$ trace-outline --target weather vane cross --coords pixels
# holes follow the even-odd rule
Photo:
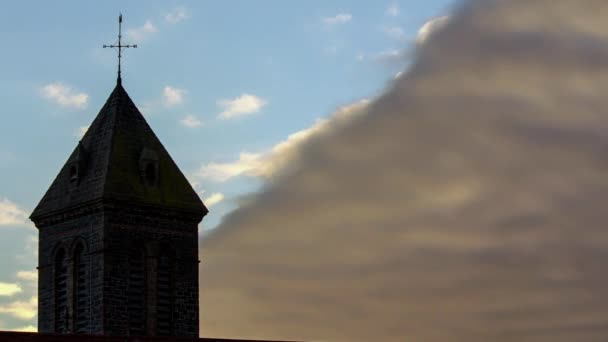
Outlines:
[[[119,14],[119,23],[118,40],[117,44],[109,45],[103,45],[103,48],[117,48],[118,52],[118,75],[117,82],[121,84],[121,64],[122,50],[126,48],[137,48],[137,44],[128,45],[130,44],[124,45],[122,42],[121,28],[122,20],[122,14]]]

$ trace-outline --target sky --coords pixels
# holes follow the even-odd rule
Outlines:
[[[77,1],[42,2],[25,1],[0,3],[0,38],[4,45],[0,66],[3,113],[0,135],[0,251],[0,330],[36,330],[36,265],[37,231],[27,218],[54,178],[72,150],[109,95],[116,82],[116,52],[101,45],[117,43],[117,13],[123,13],[123,42],[139,46],[125,51],[122,65],[124,86],[159,138],[210,209],[200,228],[201,237],[217,228],[223,218],[268,184],[268,179],[290,162],[289,155],[303,142],[326,129],[337,113],[347,115],[384,91],[411,62],[414,50],[430,31],[427,23],[450,12],[453,4],[446,0],[419,1],[307,1],[298,3],[282,1],[106,1],[93,4]]]

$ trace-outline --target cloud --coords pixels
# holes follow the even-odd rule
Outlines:
[[[206,335],[285,340],[358,341],[601,341],[608,333],[607,259],[608,185],[608,119],[606,90],[608,86],[608,24],[605,19],[607,1],[538,0],[534,1],[474,1],[455,12],[442,31],[418,47],[409,69],[367,106],[365,112],[337,130],[314,136],[298,149],[298,157],[267,180],[266,186],[224,219],[221,225],[201,241],[201,323]]]
[[[86,133],[89,127],[90,126],[81,126],[77,128],[74,133],[74,136],[78,138],[78,139],[82,139]]]
[[[442,16],[433,18],[425,23],[419,30],[416,39],[416,44],[422,44],[426,42],[429,38],[431,36],[436,32],[441,29],[447,24],[449,20],[449,16]]]
[[[389,64],[400,63],[404,61],[405,59],[405,50],[393,49],[388,49],[377,53],[373,56],[375,61],[376,61]]]
[[[403,28],[399,26],[391,26],[389,27],[385,27],[384,30],[385,33],[388,37],[399,40],[402,40],[406,37],[405,32]]]
[[[11,201],[6,198],[0,198],[0,226],[5,225],[21,225],[26,224],[27,220],[28,213]]]
[[[38,330],[36,326],[32,325],[28,325],[26,326],[20,327],[13,329],[8,329],[9,331],[26,332],[37,332]]]
[[[171,24],[176,24],[186,19],[188,16],[186,9],[183,7],[177,7],[173,9],[173,10],[166,14],[165,18],[166,22],[170,23]]]
[[[28,301],[17,301],[9,303],[10,304],[0,305],[0,313],[5,313],[10,315],[15,318],[23,320],[29,320],[37,316],[38,302],[36,296],[32,296]]]
[[[188,115],[183,118],[180,121],[181,124],[187,127],[193,128],[198,127],[202,125],[202,123],[196,116],[190,115]]]
[[[0,296],[12,296],[21,292],[23,292],[22,291],[21,287],[17,284],[13,283],[8,283],[0,282]]]
[[[151,35],[158,31],[157,27],[154,25],[152,21],[148,20],[140,27],[127,29],[125,33],[127,37],[135,43],[142,41],[146,39]]]
[[[203,201],[207,207],[210,207],[220,202],[224,199],[224,195],[221,193],[216,192],[216,193],[211,194],[210,196],[205,198]]]
[[[386,14],[389,16],[394,17],[399,16],[400,12],[399,4],[396,2],[394,2],[390,4],[386,11]]]
[[[243,94],[233,99],[225,99],[218,101],[218,105],[224,109],[219,115],[219,119],[230,119],[247,115],[259,112],[267,103],[267,101],[254,95],[247,94]]]
[[[79,109],[83,109],[87,107],[89,96],[88,94],[81,92],[77,92],[70,87],[65,85],[61,83],[51,83],[43,87],[41,91],[44,98],[65,107],[70,107]]]
[[[183,103],[185,92],[185,90],[169,86],[165,86],[163,90],[163,101],[166,106],[175,106]]]
[[[36,271],[18,271],[16,274],[17,279],[24,281],[33,282],[37,282],[38,278],[38,272]]]
[[[350,22],[352,19],[352,15],[349,13],[339,13],[334,16],[328,17],[324,17],[322,20],[324,24],[331,26],[343,24]]]
[[[286,166],[299,158],[299,153],[300,147],[308,142],[312,137],[328,133],[334,129],[345,124],[364,110],[369,101],[367,100],[362,100],[355,103],[343,107],[339,109],[328,119],[320,119],[313,126],[296,132],[289,135],[286,140],[280,142],[267,151],[259,153],[244,152],[240,153],[238,160],[224,163],[217,163],[213,162],[202,166],[195,176],[219,182],[222,182],[241,175],[268,178],[275,175],[278,170],[286,168]]]

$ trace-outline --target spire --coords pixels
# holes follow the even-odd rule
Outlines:
[[[134,45],[125,44],[127,45],[122,44],[121,26],[122,24],[122,15],[120,12],[119,17],[119,23],[118,40],[116,44],[108,45],[103,44],[103,48],[117,48],[118,54],[118,71],[117,84],[121,84],[121,64],[122,50],[126,48],[137,48],[137,44],[132,44]]]
[[[191,214],[202,217],[207,213],[207,209],[164,147],[145,120],[119,81],[106,102],[80,142],[76,147],[30,217],[36,221],[54,213],[60,213],[101,201],[105,203],[126,203],[130,205],[163,208]]]

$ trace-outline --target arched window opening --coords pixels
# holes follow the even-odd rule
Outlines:
[[[173,261],[170,253],[164,252],[159,255],[157,274],[157,335],[162,336],[170,336],[173,331],[173,293],[174,289],[173,282]]]
[[[74,251],[74,266],[73,281],[74,296],[73,294],[74,329],[75,333],[86,333],[88,329],[88,293],[87,274],[84,245],[81,243],[77,245]]]
[[[68,332],[68,323],[69,319],[68,315],[67,298],[67,274],[66,255],[63,248],[57,251],[55,255],[54,266],[54,277],[55,323],[55,331],[58,333],[64,333]]]
[[[131,249],[129,256],[129,269],[128,280],[127,299],[129,326],[129,334],[132,336],[138,336],[145,335],[146,331],[145,294],[146,296],[145,281],[145,261],[144,254],[142,249]]]

